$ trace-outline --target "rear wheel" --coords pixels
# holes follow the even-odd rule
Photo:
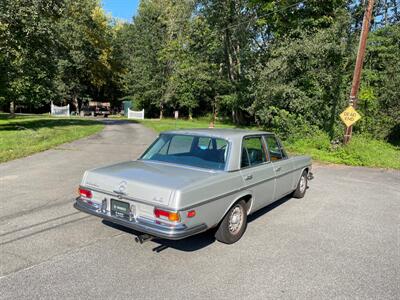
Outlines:
[[[247,218],[246,205],[245,201],[241,200],[234,205],[228,212],[225,216],[218,228],[215,235],[216,239],[221,242],[228,244],[234,243],[240,239],[244,233],[247,227]]]
[[[308,171],[304,170],[300,178],[296,189],[293,194],[293,197],[298,198],[303,198],[306,192],[308,181],[307,176],[307,172]]]

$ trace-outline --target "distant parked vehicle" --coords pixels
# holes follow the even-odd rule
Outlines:
[[[274,134],[268,132],[230,129],[195,129],[164,132],[158,138],[138,160],[124,162],[106,167],[94,169],[85,172],[79,190],[80,195],[74,205],[77,209],[143,233],[137,237],[139,242],[156,237],[171,239],[181,239],[213,228],[217,228],[215,236],[219,241],[229,244],[239,241],[246,229],[248,215],[289,194],[296,198],[301,198],[305,195],[309,179],[312,179],[311,166],[311,158],[307,156],[288,156],[281,143]]]
[[[94,107],[91,106],[87,107],[83,107],[81,110],[83,116],[101,116],[108,117],[111,113],[109,109],[104,107]]]

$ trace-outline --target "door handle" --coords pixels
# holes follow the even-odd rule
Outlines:
[[[247,180],[251,180],[253,177],[253,175],[247,175],[247,177],[246,175],[244,179]]]
[[[276,167],[278,168],[275,168],[276,173],[277,172],[281,171],[281,167]]]

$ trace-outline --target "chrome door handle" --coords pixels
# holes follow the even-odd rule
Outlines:
[[[247,175],[247,177],[246,175],[244,179],[247,180],[251,180],[253,177],[253,175]]]
[[[275,168],[276,173],[277,172],[281,171],[281,167],[276,167],[278,168]]]

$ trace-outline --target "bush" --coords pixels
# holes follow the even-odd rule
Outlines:
[[[295,140],[299,138],[308,137],[314,136],[316,132],[320,132],[317,127],[310,124],[306,121],[301,116],[297,116],[288,112],[288,111],[271,106],[262,112],[264,113],[258,115],[261,123],[266,130],[272,131],[279,135],[282,139],[287,140]]]
[[[393,146],[386,142],[374,139],[368,135],[354,135],[352,139],[348,145],[336,144],[331,144],[329,137],[326,133],[320,131],[309,137],[299,138],[296,140],[292,139],[285,142],[288,151],[294,153],[311,155],[313,159],[326,162],[358,166],[364,166],[390,168],[400,169],[400,148]]]

